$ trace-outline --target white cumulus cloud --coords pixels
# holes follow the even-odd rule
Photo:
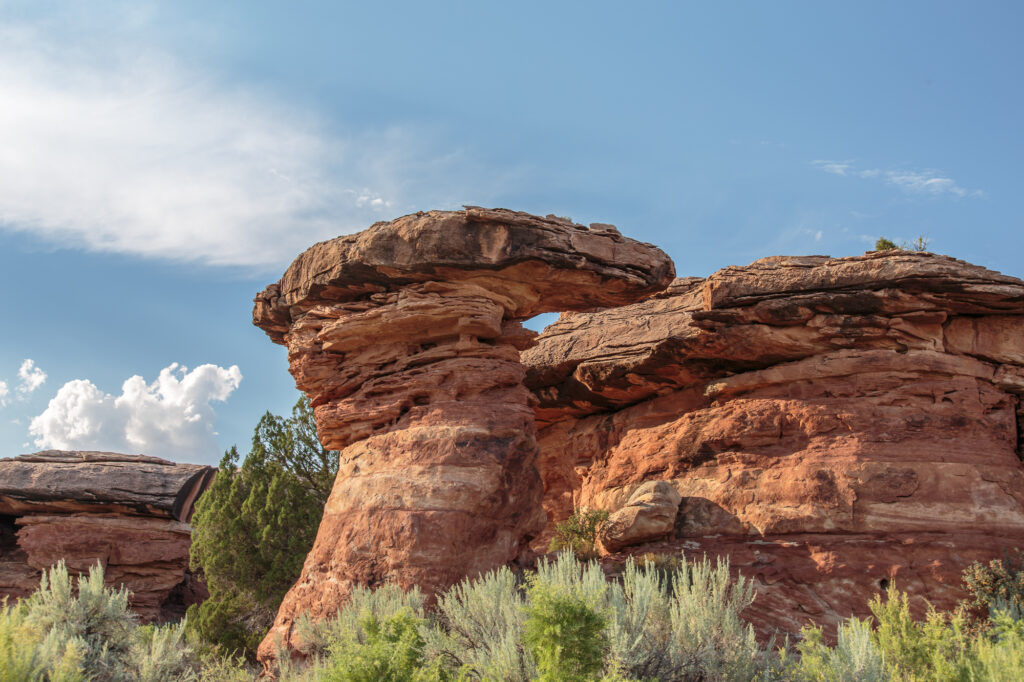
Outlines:
[[[60,388],[43,413],[33,418],[29,427],[36,447],[69,450],[105,450],[152,455],[179,461],[196,461],[210,458],[217,450],[213,425],[216,415],[210,402],[225,401],[240,384],[242,376],[238,367],[223,368],[212,364],[205,364],[190,370],[174,363],[160,371],[158,379],[148,384],[140,375],[133,376],[124,382],[120,396],[108,395],[90,381],[82,379],[70,381]]]
[[[17,390],[25,397],[43,385],[47,379],[47,375],[41,368],[37,367],[32,359],[25,359],[19,369],[18,374],[20,381]]]
[[[970,190],[961,186],[952,178],[943,176],[940,172],[933,170],[911,170],[901,169],[891,170],[875,168],[857,169],[851,161],[815,160],[812,165],[827,173],[843,176],[867,179],[879,179],[910,194],[935,196],[948,195],[959,198],[970,196],[983,196],[984,192],[980,190]]]
[[[8,401],[7,397],[9,394],[9,389],[7,383],[4,381],[0,380],[0,407],[5,407]]]
[[[460,151],[437,149],[427,135],[394,128],[342,133],[313,114],[282,103],[270,93],[232,83],[154,48],[146,42],[101,44],[81,31],[74,39],[52,33],[48,24],[6,24],[0,28],[0,228],[26,232],[64,246],[208,264],[276,268],[316,241],[363,229],[374,222],[422,208],[444,208],[469,199],[459,178],[480,185]]]

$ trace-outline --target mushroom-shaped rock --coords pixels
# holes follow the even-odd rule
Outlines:
[[[262,660],[272,658],[279,644],[302,648],[292,632],[293,619],[304,611],[319,619],[333,614],[356,584],[375,586],[392,579],[405,588],[415,584],[431,595],[457,581],[515,559],[543,526],[542,489],[536,466],[536,429],[519,353],[534,337],[519,322],[542,312],[583,310],[633,303],[667,287],[673,276],[672,261],[656,247],[624,238],[615,230],[590,230],[565,219],[470,207],[463,211],[418,213],[313,246],[295,260],[278,283],[271,285],[255,299],[254,323],[288,348],[290,368],[299,389],[310,395],[322,444],[341,451],[340,469],[315,542],[299,580],[283,601],[275,625],[259,650]]]

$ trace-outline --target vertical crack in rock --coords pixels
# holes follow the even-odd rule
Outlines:
[[[542,486],[536,467],[537,448],[535,419],[518,352],[531,344],[533,335],[519,322],[542,312],[583,310],[634,303],[667,287],[674,274],[670,259],[656,247],[626,239],[605,225],[591,230],[562,219],[469,207],[465,211],[419,213],[374,226],[361,233],[317,244],[298,257],[278,283],[271,285],[255,299],[254,323],[288,349],[289,365],[299,389],[310,395],[322,444],[341,451],[340,468],[314,544],[299,579],[283,601],[274,626],[260,648],[261,660],[271,660],[280,644],[301,652],[302,644],[291,626],[302,611],[320,619],[335,614],[355,585],[376,586],[391,580],[406,588],[416,584],[430,596],[468,575],[474,575],[515,559],[543,527]]]
[[[1018,396],[1016,404],[1016,424],[1017,428],[1016,435],[1016,451],[1019,459],[1024,461],[1024,401]]]

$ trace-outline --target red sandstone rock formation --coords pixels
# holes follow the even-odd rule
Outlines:
[[[825,625],[865,610],[867,600],[891,581],[943,609],[959,598],[959,573],[970,561],[998,556],[1004,547],[1024,546],[1024,408],[1024,282],[940,255],[894,251],[849,258],[779,257],[721,270],[708,278],[677,279],[663,291],[671,266],[661,253],[616,234],[511,212],[470,209],[465,212],[416,214],[317,246],[300,256],[281,280],[255,299],[254,322],[287,347],[295,382],[312,398],[323,444],[342,450],[342,466],[314,548],[261,653],[265,660],[278,640],[297,647],[290,624],[301,609],[319,617],[332,613],[355,583],[419,585],[429,592],[519,556],[527,543],[543,552],[554,524],[580,506],[608,509],[613,519],[604,539],[612,562],[647,551],[723,554],[758,584],[759,596],[748,614],[762,632],[797,630],[810,619]],[[547,310],[569,311],[534,341],[517,321]]]
[[[665,288],[673,276],[671,261],[657,248],[621,237],[611,226],[582,227],[564,219],[469,207],[466,211],[417,213],[312,247],[255,300],[254,323],[288,348],[290,368],[298,387],[310,396],[323,445],[341,451],[339,472],[314,545],[299,580],[283,601],[273,629],[259,650],[262,660],[272,658],[279,643],[302,648],[291,628],[295,616],[306,610],[316,619],[334,614],[355,584],[375,586],[391,579],[406,587],[416,584],[430,594],[459,580],[515,559],[544,525],[540,481],[534,464],[537,449],[534,417],[518,354],[534,337],[519,322],[541,312],[625,305]]]
[[[828,625],[852,614],[864,615],[868,599],[895,578],[898,586],[945,609],[959,599],[959,572],[973,560],[1000,556],[1003,547],[1024,547],[1024,480],[1021,397],[1024,388],[1024,282],[943,256],[896,251],[839,259],[822,257],[766,258],[745,267],[728,267],[705,279],[678,279],[667,291],[641,303],[607,310],[563,315],[522,355],[537,402],[539,458],[549,528],[534,543],[541,550],[552,526],[580,506],[620,511],[640,485],[666,480],[683,496],[670,537],[626,549],[630,553],[685,550],[688,555],[730,555],[734,567],[756,580],[759,595],[748,614],[764,633],[776,628],[794,632],[809,619]]]
[[[190,520],[194,502],[211,482],[215,469],[204,465],[177,464],[153,457],[97,452],[47,451],[0,460],[0,597],[21,598],[37,589],[42,572],[63,558],[71,572],[85,572],[99,561],[105,568],[106,584],[116,587],[123,585],[132,592],[131,607],[145,623],[180,618],[188,604],[205,597],[205,589],[187,572],[190,541]]]

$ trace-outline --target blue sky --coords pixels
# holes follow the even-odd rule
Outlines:
[[[899,241],[927,235],[933,250],[1023,277],[1021,195],[1024,5],[1013,2],[956,3],[408,2],[0,2],[0,264],[4,333],[0,339],[0,457],[49,447],[104,448],[146,452],[184,461],[214,462],[233,442],[245,447],[263,411],[285,412],[297,397],[283,350],[250,325],[251,298],[309,244],[416,210],[480,204],[617,224],[624,234],[658,244],[674,258],[679,275],[706,275],[721,267],[779,254],[859,255],[882,234]]]

